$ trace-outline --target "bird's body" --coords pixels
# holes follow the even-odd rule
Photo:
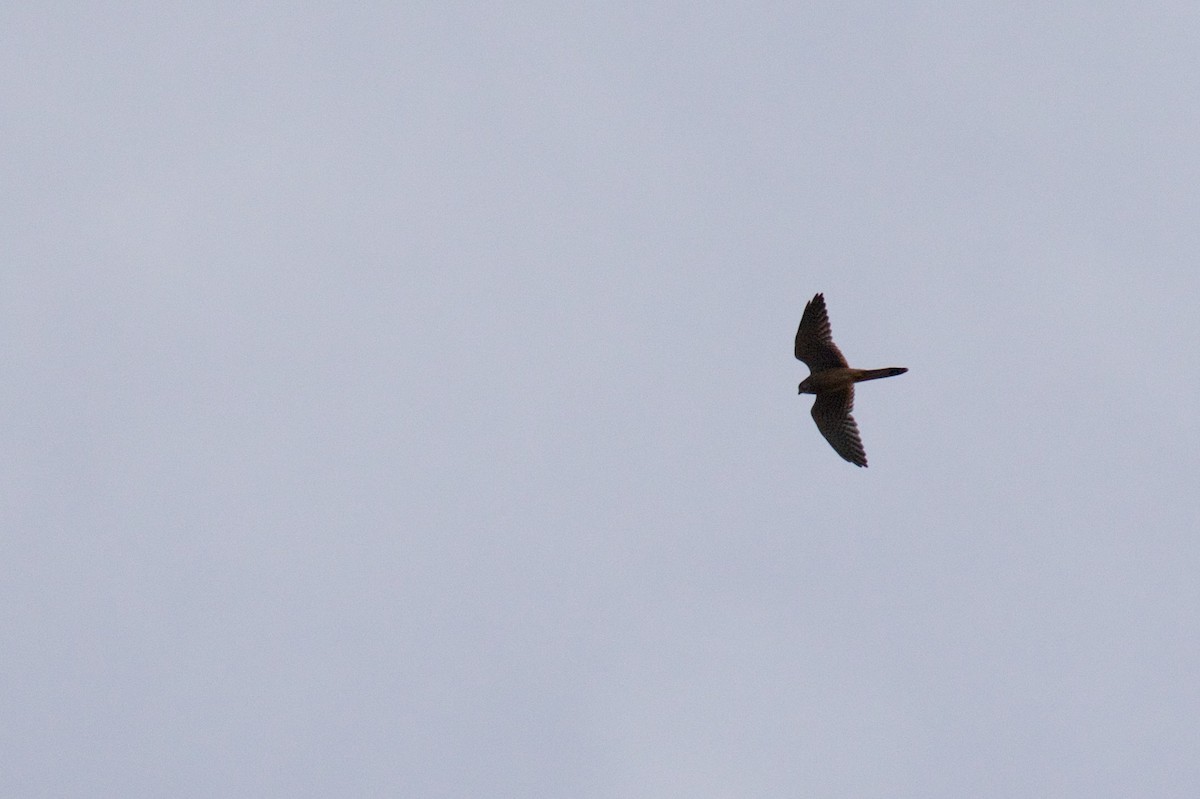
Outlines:
[[[857,425],[852,415],[855,383],[903,374],[908,368],[895,367],[867,370],[851,368],[832,340],[831,329],[823,295],[819,293],[806,306],[795,338],[795,356],[809,367],[811,375],[799,384],[799,394],[816,394],[812,415],[819,430],[838,454],[849,462],[861,467],[868,466]]]
[[[908,370],[901,368],[893,368],[870,370],[855,369],[847,367],[833,367],[820,371],[814,372],[799,385],[799,393],[818,394],[822,392],[839,390],[851,387],[854,383],[901,374]]]

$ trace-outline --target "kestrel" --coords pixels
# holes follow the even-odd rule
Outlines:
[[[867,461],[857,425],[852,415],[854,396],[854,383],[904,374],[908,369],[896,367],[867,370],[850,368],[845,358],[832,340],[830,324],[823,295],[819,292],[806,306],[795,338],[795,356],[809,367],[811,373],[799,386],[799,393],[817,395],[811,413],[819,430],[837,453],[847,461],[861,467],[867,467]]]

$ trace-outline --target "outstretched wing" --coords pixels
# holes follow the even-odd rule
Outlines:
[[[833,448],[842,458],[860,467],[867,467],[867,460],[857,425],[851,413],[853,408],[854,390],[852,385],[844,389],[835,391],[824,391],[817,394],[811,413],[818,429]]]
[[[812,372],[833,367],[843,367],[848,366],[846,359],[832,341],[830,324],[823,295],[819,292],[806,306],[795,338],[795,357],[805,363]]]

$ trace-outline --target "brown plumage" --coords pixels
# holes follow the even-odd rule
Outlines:
[[[810,393],[816,396],[811,412],[817,427],[836,452],[847,461],[861,467],[867,467],[867,460],[857,425],[852,415],[854,399],[854,383],[904,374],[908,369],[897,367],[868,370],[850,368],[845,358],[832,340],[830,324],[823,295],[819,292],[806,306],[795,338],[795,356],[809,367],[811,373],[799,386],[799,394]]]

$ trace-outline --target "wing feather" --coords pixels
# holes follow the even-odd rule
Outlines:
[[[832,340],[830,323],[823,294],[819,293],[806,305],[795,339],[795,357],[805,363],[812,372],[833,367],[848,367],[847,361]]]
[[[836,452],[844,459],[860,467],[867,467],[867,460],[857,425],[852,415],[854,392],[852,385],[845,389],[834,391],[825,391],[817,394],[811,413],[818,429]]]

